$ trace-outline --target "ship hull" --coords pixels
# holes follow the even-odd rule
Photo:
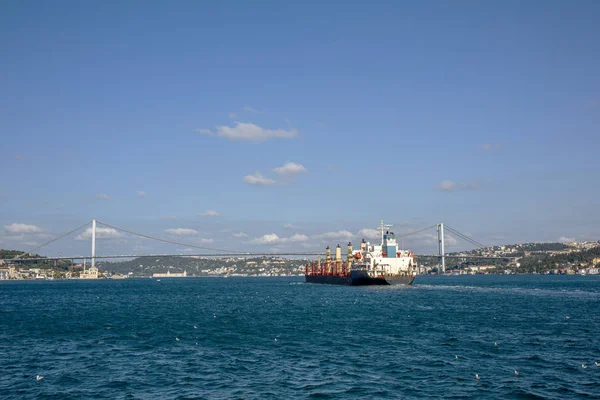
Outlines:
[[[360,271],[352,271],[350,276],[346,277],[327,275],[305,275],[306,282],[309,283],[327,284],[338,285],[359,286],[378,285],[411,285],[414,280],[414,276],[374,277],[370,277],[366,272]]]

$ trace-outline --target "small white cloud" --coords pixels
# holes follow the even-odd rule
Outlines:
[[[557,240],[561,243],[568,243],[575,242],[575,238],[573,237],[568,237],[562,236]]]
[[[137,193],[138,197],[145,198],[146,196],[146,192],[144,191],[138,190]]]
[[[295,227],[291,224],[286,224],[282,227],[284,227],[284,229],[295,229]]]
[[[449,192],[463,190],[480,190],[479,184],[475,182],[459,183],[447,180],[443,180],[434,188],[438,190]]]
[[[96,239],[114,239],[123,237],[123,234],[112,228],[96,227]],[[93,228],[89,227],[82,233],[74,238],[77,240],[90,240],[92,237],[92,229]]]
[[[198,216],[204,216],[217,217],[221,216],[221,214],[214,210],[207,210],[203,213],[199,213]]]
[[[502,148],[499,145],[495,144],[488,143],[484,143],[482,146],[483,150],[488,151],[498,151]]]
[[[318,239],[329,240],[340,239],[347,240],[351,240],[354,236],[352,233],[346,230],[340,230],[338,231],[328,232],[320,234],[314,235],[313,234],[313,238]]]
[[[381,238],[381,231],[376,229],[366,228],[364,228],[359,231],[359,235],[361,238],[368,239],[374,239]]]
[[[200,242],[206,244],[215,242],[214,241],[214,239],[210,238],[204,238],[200,240]]]
[[[237,232],[239,233],[234,233],[232,236],[236,238],[243,238],[248,237],[248,234],[247,234],[243,232]]]
[[[276,181],[272,179],[264,177],[260,172],[255,172],[254,174],[245,176],[243,179],[244,181],[245,182],[251,185],[262,186],[272,186],[276,184]]]
[[[184,236],[197,235],[199,232],[193,229],[185,228],[173,228],[169,229],[164,230],[166,233],[180,236]]]
[[[295,234],[289,237],[280,237],[273,233],[271,234],[267,234],[257,238],[252,239],[249,243],[252,244],[273,244],[290,243],[303,242],[309,240],[308,236],[301,234]]]
[[[281,239],[280,240],[279,236],[273,233],[274,234],[266,234],[260,237],[252,239],[249,243],[252,244],[264,244],[279,243]]]
[[[245,111],[253,113],[260,113],[262,112],[258,110],[248,106],[244,106],[243,109]]]
[[[10,225],[4,225],[4,228],[6,232],[13,234],[19,234],[38,233],[42,232],[42,229],[34,225],[30,225],[21,223],[14,223]]]
[[[444,233],[444,244],[447,246],[453,246],[457,244],[458,242],[459,241],[455,239],[454,236],[447,234],[449,233]],[[430,233],[431,237],[435,240],[435,243],[437,243],[437,235],[431,234]]]
[[[303,242],[308,240],[308,236],[307,236],[303,234],[295,234],[288,238],[283,238],[284,242]]]
[[[100,193],[96,195],[96,199],[103,200],[109,200],[110,198],[107,194],[103,193]]]
[[[278,175],[283,176],[293,176],[299,173],[305,173],[309,171],[303,166],[303,165],[291,162],[286,162],[283,166],[279,167],[276,167],[274,170]]]
[[[456,183],[448,180],[443,180],[445,181],[442,181],[435,187],[439,190],[447,191],[451,191],[455,189],[456,185]]]
[[[229,118],[233,120],[238,119],[238,115],[236,113],[232,112],[231,111],[228,115]]]
[[[208,129],[195,129],[195,133],[196,132],[201,135],[206,135],[211,136],[215,134],[210,130]]]
[[[243,140],[259,142],[275,138],[295,138],[299,133],[294,129],[287,130],[281,129],[266,129],[251,123],[235,122],[234,127],[224,126],[219,126],[215,129],[218,136],[227,138],[231,140]]]

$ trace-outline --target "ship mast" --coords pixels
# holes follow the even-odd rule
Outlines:
[[[381,224],[379,229],[381,230],[381,246],[383,246],[384,240],[384,232],[386,228],[390,228],[394,226],[389,224],[385,225],[383,220],[381,220]]]

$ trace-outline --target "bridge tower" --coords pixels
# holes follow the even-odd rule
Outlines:
[[[96,221],[94,218],[92,221],[92,245],[91,264],[91,268],[95,268],[95,258],[96,238]]]
[[[445,260],[444,237],[444,225],[445,224],[441,223],[437,225],[438,252],[439,256],[438,269],[438,273],[445,273]]]

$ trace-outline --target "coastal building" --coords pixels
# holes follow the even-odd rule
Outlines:
[[[96,267],[92,267],[88,269],[81,272],[80,277],[80,279],[98,279],[99,277],[99,272],[97,268]]]
[[[155,278],[160,278],[179,277],[187,277],[187,272],[185,271],[182,273],[172,273],[169,271],[166,272],[168,273],[153,273],[152,277]]]

